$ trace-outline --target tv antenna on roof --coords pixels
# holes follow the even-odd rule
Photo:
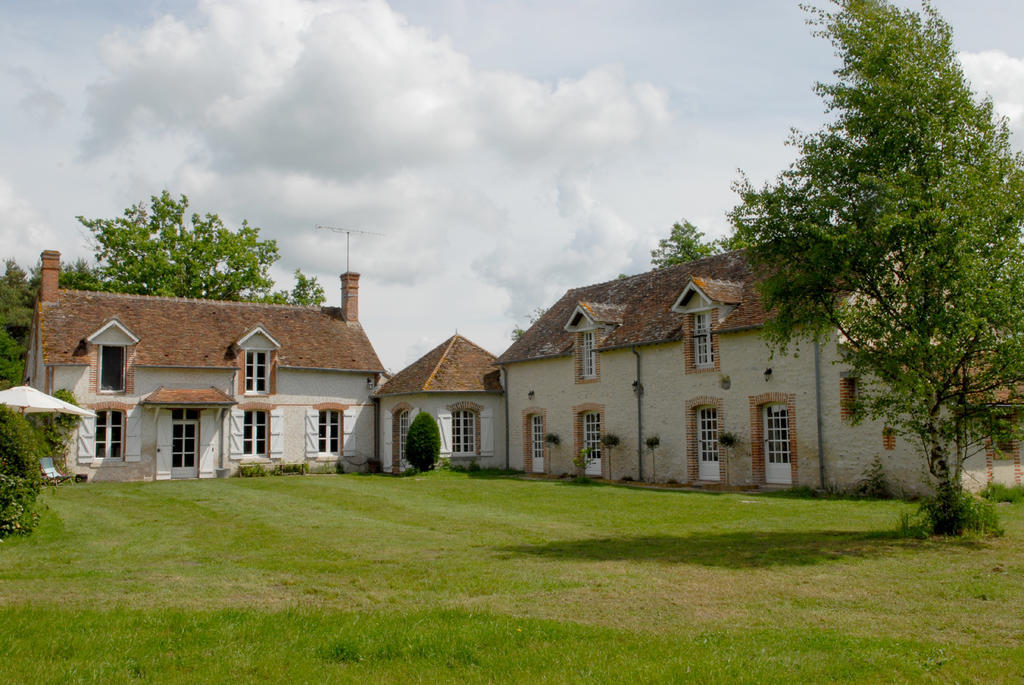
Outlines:
[[[349,266],[350,238],[352,233],[366,235],[383,236],[385,234],[355,229],[351,229],[322,225],[317,225],[315,229],[326,230],[338,233],[342,233],[346,234],[346,273],[350,271]]]

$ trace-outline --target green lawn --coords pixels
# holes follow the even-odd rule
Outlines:
[[[1005,538],[955,542],[899,539],[891,534],[900,513],[914,508],[906,503],[806,499],[777,495],[687,493],[441,473],[418,477],[324,476],[65,486],[43,494],[44,518],[34,536],[0,542],[0,682],[441,682],[890,681],[1020,682],[1024,669],[1024,504],[1000,506]]]

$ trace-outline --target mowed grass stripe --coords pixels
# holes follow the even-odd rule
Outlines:
[[[914,510],[908,503],[808,499],[790,495],[687,493],[436,473],[416,477],[320,476],[163,483],[91,484],[46,491],[47,510],[37,534],[0,544],[0,677],[17,682],[201,681],[422,681],[657,682],[676,680],[782,681],[788,672],[804,680],[1012,680],[1024,670],[1024,506],[999,507],[1008,536],[993,540],[941,541],[900,539],[892,534],[899,513]],[[46,648],[71,650],[48,666],[35,659]]]

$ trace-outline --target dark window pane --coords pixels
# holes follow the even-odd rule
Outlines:
[[[101,390],[120,391],[124,389],[124,347],[102,346],[101,351],[101,373],[100,386]]]

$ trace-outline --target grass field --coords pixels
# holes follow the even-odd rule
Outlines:
[[[1000,506],[1004,538],[964,541],[898,539],[892,532],[907,503],[803,499],[793,496],[672,492],[442,473],[409,478],[355,475],[65,486],[42,495],[46,510],[36,534],[0,543],[0,683],[190,682],[417,682],[928,681],[1020,682],[1024,675],[1024,504]]]

